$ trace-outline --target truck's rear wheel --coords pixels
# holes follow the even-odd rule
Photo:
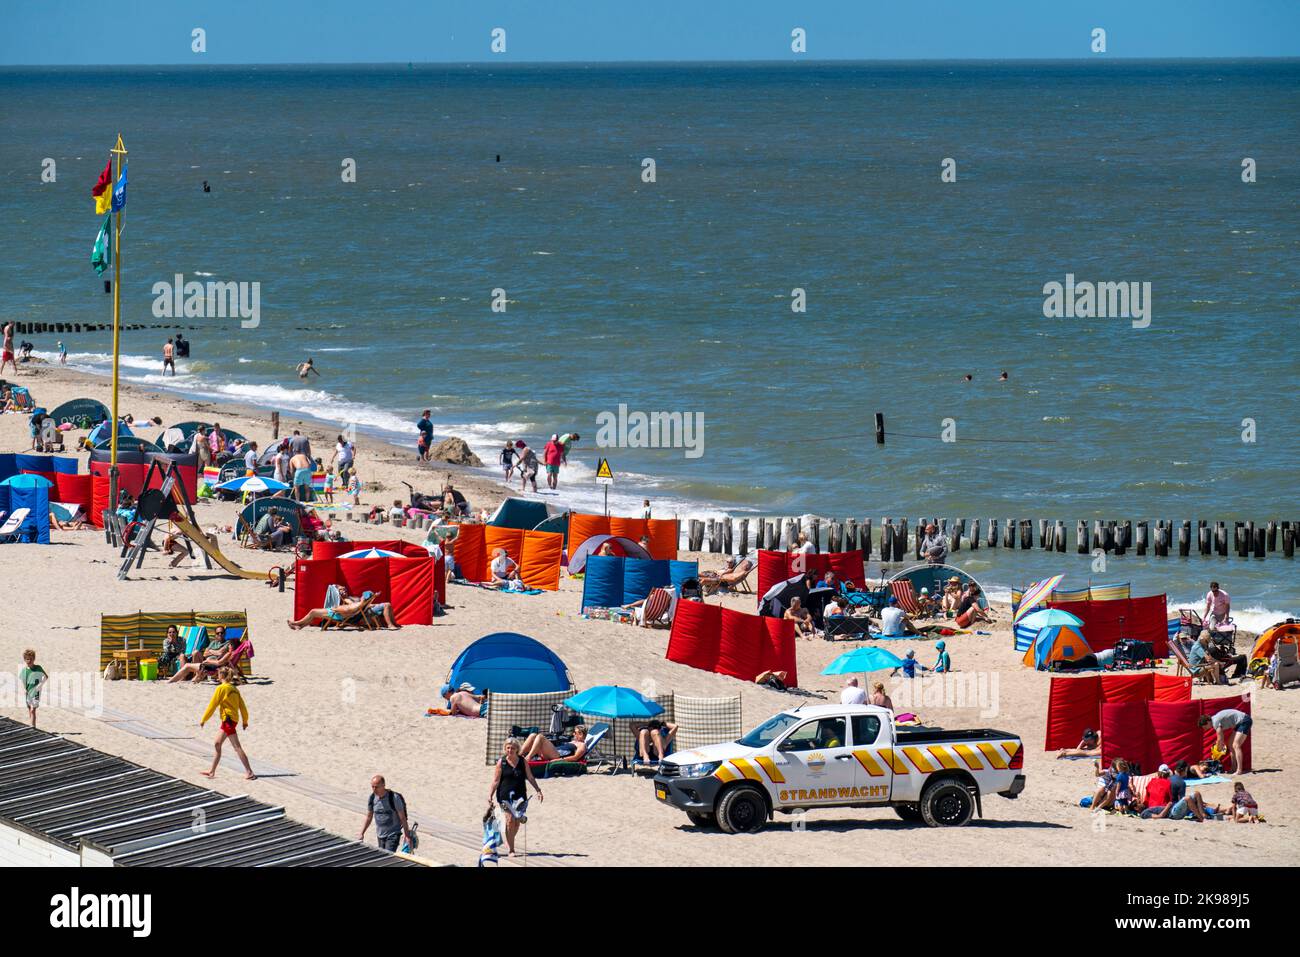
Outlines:
[[[894,809],[898,817],[904,821],[909,822],[920,823],[923,819],[919,804],[895,804]]]
[[[926,824],[933,827],[946,826],[954,827],[966,825],[973,815],[975,804],[968,788],[955,780],[939,781],[927,788],[922,795],[920,806],[921,817]]]
[[[713,815],[705,813],[687,811],[688,820],[696,827],[713,827],[716,823]]]
[[[717,804],[717,821],[720,828],[727,833],[750,833],[757,832],[765,825],[767,818],[767,808],[763,793],[758,787],[750,784],[743,784],[726,791]]]

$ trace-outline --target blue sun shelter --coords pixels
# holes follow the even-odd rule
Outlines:
[[[0,499],[7,497],[6,516],[11,516],[20,509],[26,508],[28,513],[11,540],[33,543],[50,544],[49,489],[53,484],[41,476],[30,474],[19,474],[6,479],[0,483],[6,496],[0,495]]]
[[[453,663],[446,682],[455,688],[467,682],[479,694],[486,689],[494,692],[517,694],[537,694],[569,690],[572,686],[567,667],[556,654],[540,642],[521,634],[504,632],[487,635],[468,646]]]

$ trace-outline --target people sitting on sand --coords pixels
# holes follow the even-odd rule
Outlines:
[[[463,715],[471,717],[478,717],[482,716],[483,705],[486,698],[486,694],[476,694],[469,682],[464,682],[459,687],[454,689],[449,685],[444,685],[441,692],[446,702],[446,709],[450,715]]]
[[[916,660],[916,651],[908,649],[900,665],[894,668],[889,676],[894,677],[901,670],[905,678],[912,679],[916,677],[918,670],[922,672],[930,670]]]
[[[947,617],[955,617],[962,598],[960,577],[954,576],[944,583],[942,594],[938,600],[939,612]]]
[[[1193,643],[1188,652],[1188,661],[1193,675],[1203,673],[1213,683],[1218,684],[1225,683],[1222,668],[1210,655],[1209,651],[1211,642],[1208,631],[1203,631],[1197,641]]]
[[[254,527],[254,533],[259,541],[267,543],[271,549],[280,549],[289,541],[293,533],[292,525],[285,519],[278,507],[271,507],[263,514]]]
[[[961,627],[967,627],[979,622],[992,623],[993,619],[986,608],[981,605],[981,590],[979,585],[972,581],[968,583],[958,603],[956,614],[957,624]]]
[[[494,553],[494,557],[490,565],[490,572],[492,576],[490,587],[501,588],[510,588],[512,582],[520,579],[518,563],[511,559],[504,548],[498,548]]]
[[[1116,758],[1109,767],[1102,770],[1097,781],[1097,788],[1092,798],[1090,806],[1093,812],[1109,809],[1114,806],[1119,792],[1120,776],[1124,775],[1125,785],[1127,789],[1128,763],[1123,758]]]
[[[1237,654],[1230,652],[1214,642],[1210,630],[1202,629],[1198,640],[1204,641],[1208,657],[1219,666],[1219,670],[1221,683],[1228,683],[1229,678],[1234,679],[1241,679],[1249,674],[1248,662],[1246,654]],[[1230,677],[1227,673],[1229,667],[1234,669]]]
[[[217,626],[214,632],[214,642],[210,644],[206,650],[196,651],[189,661],[178,668],[169,680],[169,683],[192,680],[197,682],[217,675],[220,669],[230,664],[239,642],[236,638],[228,638],[225,626]]]
[[[860,687],[857,677],[850,677],[846,682],[844,687],[841,692],[840,698],[841,704],[848,705],[859,705],[867,703],[867,695],[865,690]]]
[[[159,673],[171,674],[183,662],[185,642],[180,638],[177,626],[173,624],[168,626],[163,642],[161,655],[158,660]]]
[[[881,614],[881,634],[886,637],[900,637],[919,634],[912,621],[899,605],[896,597],[891,595],[888,599],[886,605]]]
[[[922,557],[930,564],[944,564],[948,556],[949,542],[947,535],[938,531],[934,523],[926,524],[921,547]]]
[[[1099,756],[1101,751],[1100,735],[1094,730],[1088,727],[1084,732],[1078,745],[1073,748],[1060,749],[1057,755],[1058,759],[1077,757],[1092,757]]]
[[[879,681],[873,684],[871,693],[868,700],[869,705],[886,708],[892,711],[894,707],[892,700],[886,692],[884,684]]]
[[[928,587],[922,587],[917,598],[917,603],[919,610],[919,617],[924,618],[929,618],[934,617],[938,614],[939,608],[938,602],[932,597]]]
[[[677,725],[654,717],[640,727],[633,727],[637,743],[637,751],[640,761],[648,765],[658,765],[668,754],[677,731]]]
[[[535,732],[526,738],[522,747],[522,753],[525,760],[553,760],[566,759],[576,761],[582,759],[587,750],[587,730],[585,725],[577,725],[573,730],[573,736],[571,740],[555,743],[543,732]]]
[[[1260,820],[1258,803],[1239,781],[1233,784],[1233,794],[1230,801],[1233,821],[1239,823],[1258,823]]]
[[[765,670],[756,675],[754,679],[755,684],[773,689],[779,691],[785,691],[789,688],[787,682],[788,676],[788,672],[781,670]]]
[[[814,635],[816,631],[815,625],[809,612],[803,605],[800,597],[796,596],[791,598],[790,605],[783,614],[783,618],[794,622],[796,636],[805,636],[810,637]]]
[[[79,509],[66,521],[58,517],[55,511],[51,509],[49,516],[49,520],[52,527],[62,531],[77,530],[81,530],[86,527],[86,523],[84,515]]]

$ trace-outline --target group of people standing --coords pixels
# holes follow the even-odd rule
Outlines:
[[[578,432],[553,433],[545,445],[541,457],[522,439],[507,441],[499,454],[499,463],[503,470],[505,480],[509,482],[514,472],[518,471],[521,481],[520,490],[525,491],[530,483],[533,491],[537,491],[537,476],[541,467],[545,468],[547,487],[551,490],[557,489],[560,468],[568,464],[568,456],[572,446],[581,438]]]

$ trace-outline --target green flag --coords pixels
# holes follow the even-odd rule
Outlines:
[[[112,216],[111,212],[106,214],[92,251],[91,263],[97,275],[101,275],[112,263],[112,239],[110,225]]]

